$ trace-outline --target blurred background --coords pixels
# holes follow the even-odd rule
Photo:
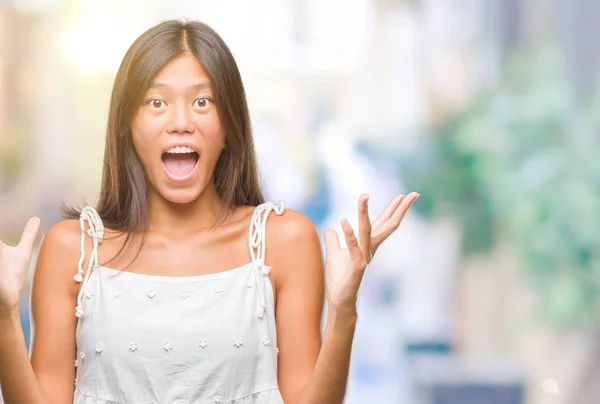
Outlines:
[[[600,100],[598,89],[600,58],[600,2],[593,0],[224,0],[218,2],[202,0],[0,0],[0,237],[15,244],[29,215],[41,215],[43,231],[60,219],[60,204],[94,203],[99,190],[109,97],[116,70],[129,44],[148,27],[168,18],[200,19],[220,32],[236,57],[247,88],[264,187],[269,198],[308,215],[320,228],[337,227],[341,216],[354,217],[357,197],[369,191],[373,216],[397,193],[416,190],[421,194],[398,233],[383,246],[370,267],[360,299],[360,318],[355,345],[348,403],[475,404],[589,404],[600,402],[600,339],[598,333],[600,301],[600,158]],[[28,286],[22,304],[24,329],[29,342]]]

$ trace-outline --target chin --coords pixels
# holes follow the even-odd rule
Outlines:
[[[205,191],[209,186],[206,176],[200,172],[194,178],[184,184],[180,183],[174,183],[163,173],[159,173],[150,181],[152,192],[155,196],[169,203],[185,205],[195,202]]]
[[[158,190],[158,194],[164,199],[169,202],[173,204],[177,204],[184,205],[189,204],[196,201],[202,193],[202,189],[195,188],[191,188],[178,189],[162,190]]]

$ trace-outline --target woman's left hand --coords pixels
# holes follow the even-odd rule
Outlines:
[[[358,207],[359,219],[358,239],[347,219],[342,219],[342,228],[348,249],[341,248],[337,232],[333,230],[326,230],[324,235],[326,250],[326,279],[328,302],[333,309],[342,312],[355,312],[358,293],[366,268],[380,245],[399,227],[402,220],[412,203],[419,197],[419,193],[411,193],[406,196],[400,195],[391,200],[388,205],[372,224],[369,218],[368,209],[368,195],[362,195],[359,199]]]

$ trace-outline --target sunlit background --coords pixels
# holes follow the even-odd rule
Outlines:
[[[417,190],[421,195],[399,231],[379,253],[369,270],[362,292],[348,404],[594,404],[600,401],[600,339],[598,335],[600,278],[600,151],[600,99],[597,88],[600,59],[600,2],[593,0],[172,0],[0,0],[0,237],[14,244],[28,216],[41,215],[43,231],[60,219],[60,204],[94,203],[99,189],[109,94],[119,62],[132,41],[151,25],[169,18],[200,19],[215,28],[230,46],[239,64],[248,93],[263,181],[269,200],[284,199],[288,207],[309,215],[321,230],[338,224],[341,217],[354,215],[358,195],[369,191],[375,215],[395,193]],[[29,334],[27,286],[22,305],[24,327]]]

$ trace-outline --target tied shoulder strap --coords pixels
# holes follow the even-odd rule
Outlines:
[[[82,300],[83,295],[92,270],[98,265],[98,245],[103,241],[104,233],[104,227],[101,219],[94,207],[86,206],[82,211],[79,218],[81,231],[80,252],[80,256],[77,268],[77,273],[74,277],[75,282],[82,284],[77,297],[76,316],[81,318],[84,314]],[[92,252],[87,267],[87,271],[84,272],[83,265],[85,257],[85,241],[86,235],[92,239],[93,243]],[[86,221],[88,225],[88,229],[86,233],[85,226]]]
[[[266,240],[266,222],[269,215],[273,210],[278,215],[282,215],[285,209],[284,202],[282,200],[277,204],[270,202],[264,203],[256,207],[254,211],[249,229],[249,249],[254,268],[255,278],[255,282],[259,297],[256,314],[259,318],[263,318],[267,306],[266,304],[265,277],[267,277],[271,268],[265,264]]]

